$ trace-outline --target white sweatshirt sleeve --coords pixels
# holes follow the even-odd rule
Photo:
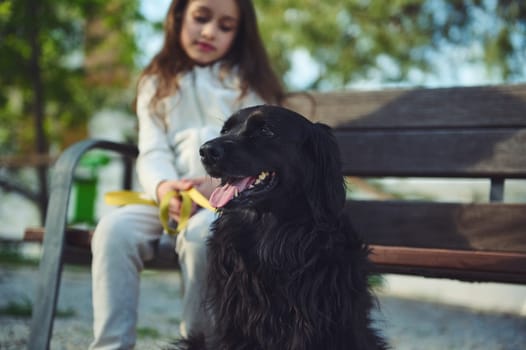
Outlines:
[[[170,145],[166,129],[159,117],[150,106],[150,102],[156,90],[156,84],[155,79],[147,77],[141,81],[138,91],[137,104],[137,112],[139,128],[138,144],[139,154],[136,165],[139,182],[143,188],[144,192],[153,199],[157,200],[156,195],[156,191],[157,187],[161,181],[179,178],[173,162],[173,155]]]

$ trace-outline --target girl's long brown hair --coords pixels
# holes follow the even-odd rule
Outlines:
[[[258,30],[256,14],[251,0],[236,0],[240,13],[240,19],[235,39],[229,51],[221,60],[221,72],[227,72],[234,68],[238,69],[241,82],[241,91],[240,98],[246,94],[249,88],[253,90],[268,103],[281,104],[285,94],[280,80],[273,70]],[[160,51],[144,69],[139,80],[139,85],[143,76],[152,75],[156,76],[158,84],[156,92],[151,102],[154,107],[159,100],[178,91],[179,87],[178,82],[182,74],[192,69],[195,64],[188,56],[183,49],[180,42],[180,36],[184,12],[189,0],[172,0],[164,25],[165,36],[163,45]]]

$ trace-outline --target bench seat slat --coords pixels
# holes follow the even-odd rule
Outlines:
[[[526,254],[518,253],[486,252],[422,248],[400,247],[394,247],[377,245],[373,245],[372,253],[371,257],[374,262],[380,265],[410,266],[431,267],[439,267],[454,269],[468,269],[491,272],[502,271],[507,271],[510,273],[521,273],[526,275]]]
[[[526,204],[496,203],[465,204],[457,203],[442,203],[407,201],[362,201],[348,200],[346,206],[346,210],[357,230],[372,244],[390,246],[402,246],[420,248],[428,248],[526,253]]]
[[[407,130],[369,131],[337,130],[335,134],[342,152],[343,170],[344,174],[356,176],[387,176],[442,177],[489,177],[526,178],[526,128],[516,129],[440,130]]]
[[[457,87],[426,89],[416,88],[401,88],[372,91],[355,91],[312,93],[312,100],[300,94],[289,99],[286,104],[291,108],[307,116],[312,120],[321,121],[333,127],[372,128],[424,128],[447,127],[526,127],[526,84],[491,86]]]
[[[429,277],[452,278],[467,281],[487,281],[507,283],[526,283],[526,254],[518,253],[485,252],[475,251],[457,251],[438,249],[380,246],[382,245],[372,245],[371,259],[376,265],[376,272],[383,273],[408,274]]]
[[[72,227],[67,227],[65,234],[66,243],[78,247],[82,247],[86,249],[90,248],[91,237],[94,232],[91,230]],[[44,227],[27,227],[24,232],[24,236],[23,240],[29,242],[43,242],[44,231]]]
[[[93,230],[73,227],[67,227],[65,234],[66,243],[64,250],[63,259],[65,263],[79,265],[91,265],[91,253],[90,244],[93,233]],[[144,265],[145,269],[152,269],[171,270],[176,269],[180,266],[175,252],[174,247],[163,247],[158,249],[158,253],[153,260],[146,261]],[[25,229],[23,240],[27,242],[33,242],[42,243],[45,231],[43,227],[29,227]]]

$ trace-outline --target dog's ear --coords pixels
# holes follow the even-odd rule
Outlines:
[[[307,158],[304,164],[309,168],[305,174],[303,183],[304,189],[306,195],[316,223],[328,223],[335,222],[335,218],[339,215],[345,203],[345,186],[344,179],[342,175],[342,168],[339,148],[330,127],[321,123],[314,123],[312,127],[305,145]]]

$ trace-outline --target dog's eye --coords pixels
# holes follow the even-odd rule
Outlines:
[[[262,136],[268,137],[272,137],[274,136],[274,132],[266,125],[263,125],[260,129],[259,131]]]
[[[230,126],[224,125],[220,131],[220,134],[223,135],[227,134],[230,130],[232,128],[228,127]]]

